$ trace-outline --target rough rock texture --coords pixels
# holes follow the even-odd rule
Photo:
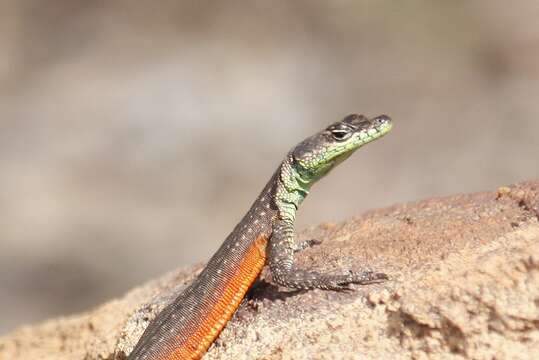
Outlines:
[[[204,359],[527,359],[539,357],[539,180],[501,188],[496,191],[432,199],[369,212],[340,224],[326,224],[303,232],[300,237],[323,239],[323,244],[300,253],[299,260],[304,266],[328,270],[369,267],[390,274],[390,281],[345,292],[310,291],[292,292],[277,288],[266,281],[259,282]],[[191,280],[203,266],[179,270],[131,291],[122,298],[107,303],[88,313],[52,320],[40,325],[21,328],[0,340],[0,360],[53,359],[123,359],[154,314]]]

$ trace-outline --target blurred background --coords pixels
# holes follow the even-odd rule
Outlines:
[[[316,187],[299,212],[298,229],[325,221],[340,221],[369,209],[427,197],[486,190],[539,176],[539,2],[532,0],[509,3],[503,0],[465,1],[198,1],[100,1],[62,0],[46,1],[6,0],[0,1],[0,334],[24,324],[88,309],[164,272],[208,259],[242,216],[289,149],[299,141],[349,113],[390,114],[396,123],[393,133],[360,151]]]

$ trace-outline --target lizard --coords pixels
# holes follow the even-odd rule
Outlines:
[[[388,279],[387,274],[370,271],[356,272],[350,270],[339,274],[330,274],[299,268],[294,261],[295,253],[315,244],[313,240],[296,243],[294,223],[298,207],[308,194],[311,186],[360,147],[388,133],[393,125],[392,121],[386,114],[367,119],[364,115],[352,114],[299,143],[287,155],[244,217],[236,226],[198,276],[168,305],[150,322],[126,360],[175,360],[200,359],[205,353],[234,314],[248,291],[259,276],[264,266],[268,265],[274,282],[283,287],[300,290],[321,289],[338,291],[350,288],[350,284],[366,285]]]

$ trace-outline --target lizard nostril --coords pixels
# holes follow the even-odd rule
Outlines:
[[[391,122],[391,118],[388,116],[384,114],[383,115],[377,116],[374,120],[375,123],[378,124],[382,124],[386,123]]]

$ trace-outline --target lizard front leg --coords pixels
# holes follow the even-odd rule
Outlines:
[[[307,270],[296,267],[294,260],[294,254],[297,249],[294,239],[295,235],[293,222],[289,220],[278,220],[273,227],[273,232],[268,245],[269,265],[274,281],[278,284],[289,288],[298,289],[312,289],[317,288],[331,290],[340,290],[347,289],[349,284],[359,284],[363,285],[381,281],[388,278],[386,274],[382,273],[377,273],[369,271],[365,272],[357,272],[349,271],[345,274],[340,275],[336,275]]]

